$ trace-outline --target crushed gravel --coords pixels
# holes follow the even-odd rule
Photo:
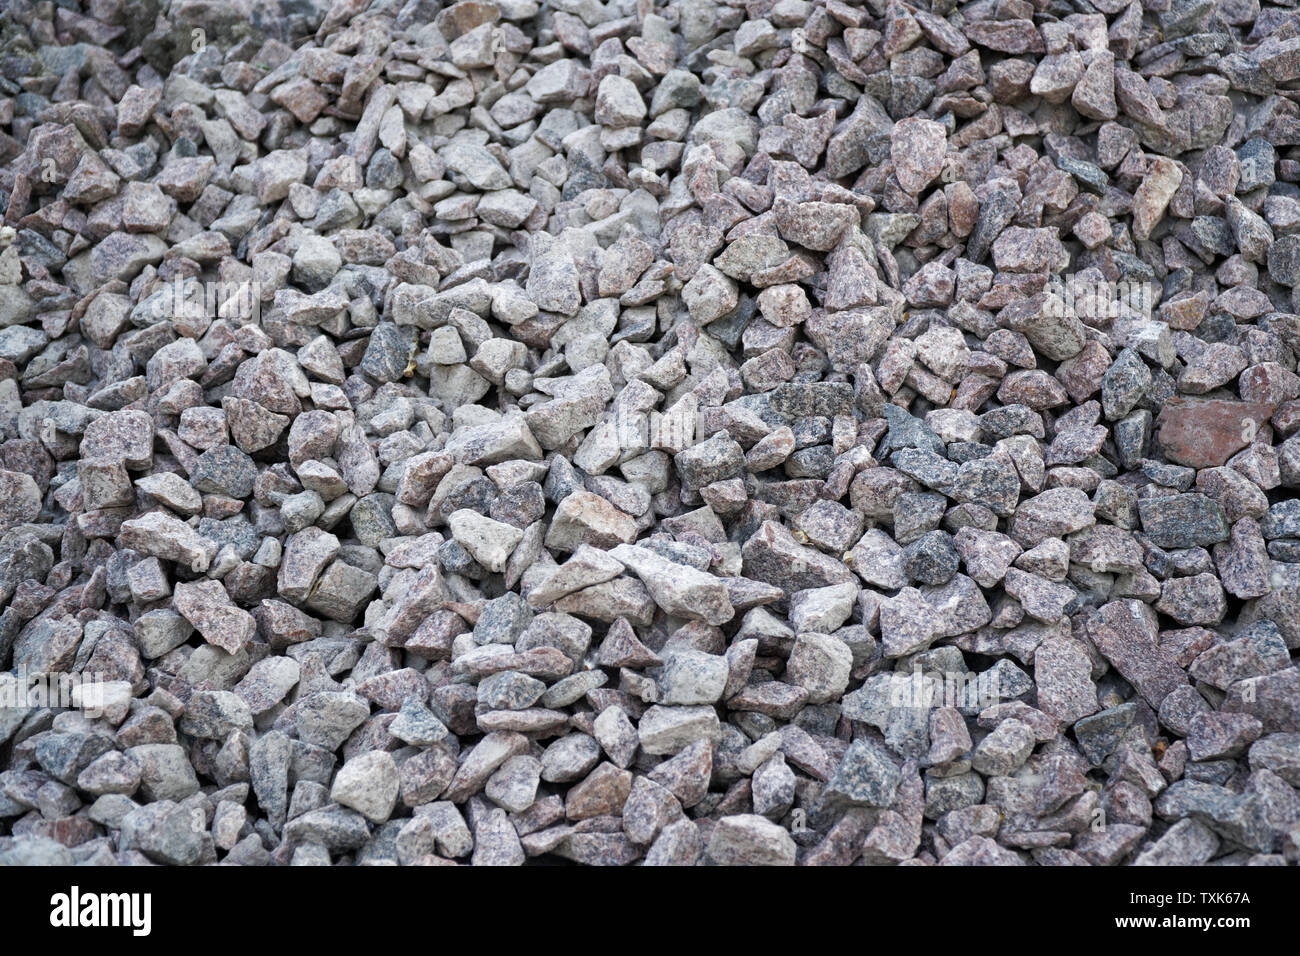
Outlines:
[[[7,0],[0,21],[0,863],[171,864],[1284,865],[1300,860],[1300,156],[1300,11],[1256,0],[867,0],[546,0],[265,0]]]

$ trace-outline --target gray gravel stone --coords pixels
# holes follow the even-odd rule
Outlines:
[[[274,1],[232,17],[210,4],[15,4],[6,13],[0,128],[0,692],[31,676],[101,675],[69,707],[0,706],[0,862],[110,865],[524,865],[1270,865],[1296,862],[1300,712],[1300,376],[1300,178],[1290,89],[1300,74],[1292,11],[1281,0],[1080,5],[767,3],[597,4],[491,0],[387,7]]]

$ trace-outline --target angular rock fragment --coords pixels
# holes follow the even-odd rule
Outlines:
[[[28,677],[81,676],[69,699],[0,704],[0,864],[170,865],[1272,865],[1295,862],[1300,841],[1300,506],[1300,215],[1295,11],[1279,0],[963,4],[490,2],[285,4],[95,3],[7,7],[0,120],[0,671],[0,703]]]

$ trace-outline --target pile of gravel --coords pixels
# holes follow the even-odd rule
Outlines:
[[[0,668],[0,863],[448,864],[1288,864],[1300,851],[1300,326],[1300,11],[1255,0],[748,1],[432,1],[9,0],[0,34]]]

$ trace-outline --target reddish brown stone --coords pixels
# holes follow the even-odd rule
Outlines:
[[[1166,303],[1162,304],[1158,318],[1168,324],[1174,330],[1193,330],[1199,327],[1205,316],[1208,306],[1208,296],[1204,291],[1193,295],[1186,295]]]
[[[1275,430],[1283,435],[1288,436],[1300,429],[1300,401],[1288,401],[1279,406],[1273,417],[1273,425]]]
[[[1158,439],[1166,457],[1172,461],[1195,468],[1217,467],[1252,441],[1258,428],[1271,416],[1274,407],[1268,404],[1216,399],[1192,399],[1173,397],[1166,402],[1158,419]]]
[[[1096,341],[1089,341],[1078,354],[1060,363],[1055,376],[1064,386],[1071,399],[1076,403],[1081,404],[1100,389],[1103,376],[1111,364],[1109,355],[1104,347]]]
[[[1244,400],[1252,402],[1278,404],[1300,397],[1300,377],[1277,362],[1265,362],[1248,367],[1242,372],[1239,381],[1239,393]]]

